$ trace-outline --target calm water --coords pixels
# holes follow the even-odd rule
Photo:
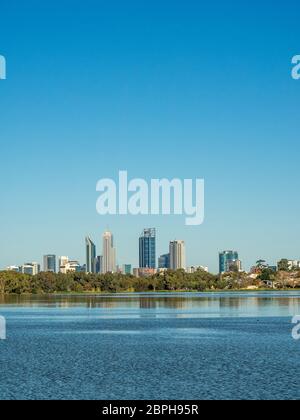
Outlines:
[[[300,292],[283,293],[249,293],[124,295],[118,296],[0,297],[0,314],[7,318],[7,341],[0,341],[0,399],[6,399],[261,399],[300,399],[300,342],[291,338],[291,317],[300,313]]]

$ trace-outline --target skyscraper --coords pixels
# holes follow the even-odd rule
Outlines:
[[[43,266],[44,272],[51,272],[56,273],[56,256],[54,255],[45,255],[43,259]]]
[[[170,267],[172,270],[185,269],[186,269],[186,263],[185,246],[185,242],[181,240],[170,241],[170,248],[169,246],[170,252]]]
[[[241,261],[239,260],[239,256],[237,251],[228,250],[220,253],[219,254],[219,272],[220,274],[232,271],[240,271],[241,269]]]
[[[139,239],[139,268],[149,268],[156,269],[156,228],[149,228],[144,230]]]
[[[89,273],[95,273],[96,271],[96,247],[90,237],[86,237],[86,272]]]
[[[111,232],[107,231],[103,233],[103,273],[114,272],[116,271],[116,252],[114,246],[113,236]]]
[[[98,274],[103,272],[103,256],[97,256],[96,259],[96,273],[98,273]]]

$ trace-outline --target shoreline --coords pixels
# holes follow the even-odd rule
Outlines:
[[[138,295],[173,294],[197,294],[232,293],[262,293],[269,292],[273,293],[292,292],[300,292],[300,288],[290,289],[292,288],[280,289],[271,289],[267,288],[265,289],[259,288],[261,289],[239,289],[223,290],[225,289],[211,290],[198,291],[192,290],[180,290],[172,291],[162,290],[152,291],[134,292],[130,291],[114,292],[96,292],[92,291],[88,292],[72,292],[48,293],[25,293],[21,294],[15,293],[4,294],[0,294],[0,297],[16,297],[16,296],[20,297],[47,296],[51,297],[70,296],[105,296],[128,295]]]

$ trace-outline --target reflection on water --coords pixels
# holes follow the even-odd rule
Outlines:
[[[11,309],[22,306],[24,308],[75,308],[98,309],[103,316],[136,316],[141,317],[167,315],[181,317],[189,316],[193,317],[244,316],[288,316],[300,313],[300,292],[266,292],[246,293],[234,292],[212,293],[160,293],[138,294],[94,295],[47,295],[41,296],[29,295],[19,296],[15,295],[5,296],[0,296],[0,308]]]

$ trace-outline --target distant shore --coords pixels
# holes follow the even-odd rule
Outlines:
[[[30,296],[48,296],[52,297],[69,296],[105,296],[128,295],[146,295],[165,294],[163,295],[171,294],[175,295],[184,294],[199,294],[230,293],[262,293],[269,292],[273,293],[292,292],[300,292],[300,288],[290,289],[292,288],[280,289],[261,288],[259,289],[230,289],[208,290],[201,291],[189,290],[171,290],[167,291],[165,290],[149,291],[135,292],[131,291],[113,292],[107,292],[105,291],[101,292],[97,291],[75,292],[71,292],[65,291],[66,292],[46,293],[24,293],[20,294],[16,293],[11,293],[1,294],[0,292],[0,297],[19,296],[23,297]]]
[[[194,273],[187,273],[183,270],[169,270],[150,276],[137,277],[130,275],[124,275],[120,273],[90,274],[79,272],[61,273],[43,272],[33,275],[9,271],[0,271],[0,295],[57,295],[61,294],[86,295],[106,295],[136,293],[208,293],[233,292],[248,293],[255,292],[300,290],[300,272],[292,273],[279,272],[276,276],[269,273],[264,273],[254,278],[245,273],[234,272],[221,275],[212,274],[203,270],[198,270]]]

